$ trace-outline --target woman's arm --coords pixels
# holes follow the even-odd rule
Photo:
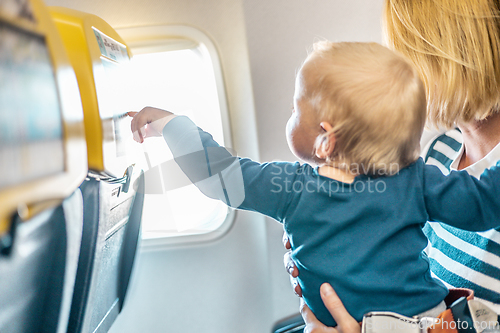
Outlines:
[[[290,280],[292,287],[294,291],[297,296],[302,297],[302,289],[298,283],[297,278],[299,274],[298,268],[296,267],[295,263],[291,257],[291,244],[287,234],[284,231],[283,238],[283,243],[285,247],[288,251],[284,254],[284,264],[285,268],[290,276]]]
[[[318,320],[306,304],[301,299],[301,306],[300,311],[306,325],[303,333],[358,333],[361,331],[359,323],[348,313],[340,299],[332,287],[328,283],[324,283],[320,289],[320,295],[325,305],[338,325],[334,328],[326,326]],[[302,290],[296,279],[299,274],[298,270],[290,255],[290,250],[284,256],[284,264],[291,277],[291,282],[295,293],[300,297],[302,296]],[[286,233],[283,234],[283,242],[286,249],[291,250],[291,245],[289,239]]]

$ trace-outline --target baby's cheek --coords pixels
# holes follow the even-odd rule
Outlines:
[[[287,142],[290,149],[297,157],[301,157],[299,155],[302,149],[301,145],[302,145],[300,133],[298,132],[296,128],[289,128],[291,129],[287,131]]]
[[[293,114],[292,117],[290,117],[286,125],[285,129],[285,133],[287,141],[289,145],[290,146],[291,146],[292,134],[292,121]]]

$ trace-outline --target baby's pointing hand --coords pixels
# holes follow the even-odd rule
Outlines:
[[[162,132],[164,127],[169,121],[175,117],[175,114],[168,111],[152,107],[145,107],[139,112],[128,112],[128,116],[133,117],[131,124],[131,129],[133,134],[134,140],[140,143],[144,142],[144,138],[155,136],[162,136]]]

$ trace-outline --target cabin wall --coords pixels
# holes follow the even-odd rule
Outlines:
[[[291,113],[295,75],[315,41],[326,39],[334,42],[347,41],[370,41],[382,43],[381,24],[382,0],[310,0],[306,1],[300,0],[248,0],[243,2],[251,72],[252,77],[258,133],[258,139],[262,160],[294,160],[295,158],[288,148],[285,136],[285,125]]]

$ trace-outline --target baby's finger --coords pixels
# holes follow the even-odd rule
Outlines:
[[[139,133],[140,132],[136,131],[131,132],[133,133],[133,138],[136,142],[141,143],[141,139],[139,135]]]
[[[144,119],[144,115],[139,112],[140,113],[136,113],[136,114],[132,120],[131,125],[132,132],[135,133],[137,139],[134,139],[141,144],[144,140],[145,136],[145,130],[144,126],[146,125],[146,121]]]
[[[137,124],[139,120],[140,116],[141,115],[135,116],[139,113],[135,113],[135,114],[131,122],[131,129],[133,133],[137,132],[138,131],[138,127]]]
[[[130,125],[132,133],[135,135],[134,133],[136,132],[135,127],[135,118],[133,118]]]
[[[290,275],[295,278],[296,277],[299,275],[299,272],[294,262],[291,257],[291,252],[289,251],[285,253],[283,259],[285,268]]]
[[[146,131],[144,126],[143,126],[139,128],[138,133],[141,140],[141,143],[145,141],[144,140],[146,137]]]
[[[129,111],[131,112],[127,112],[128,116],[133,117],[140,112]]]

